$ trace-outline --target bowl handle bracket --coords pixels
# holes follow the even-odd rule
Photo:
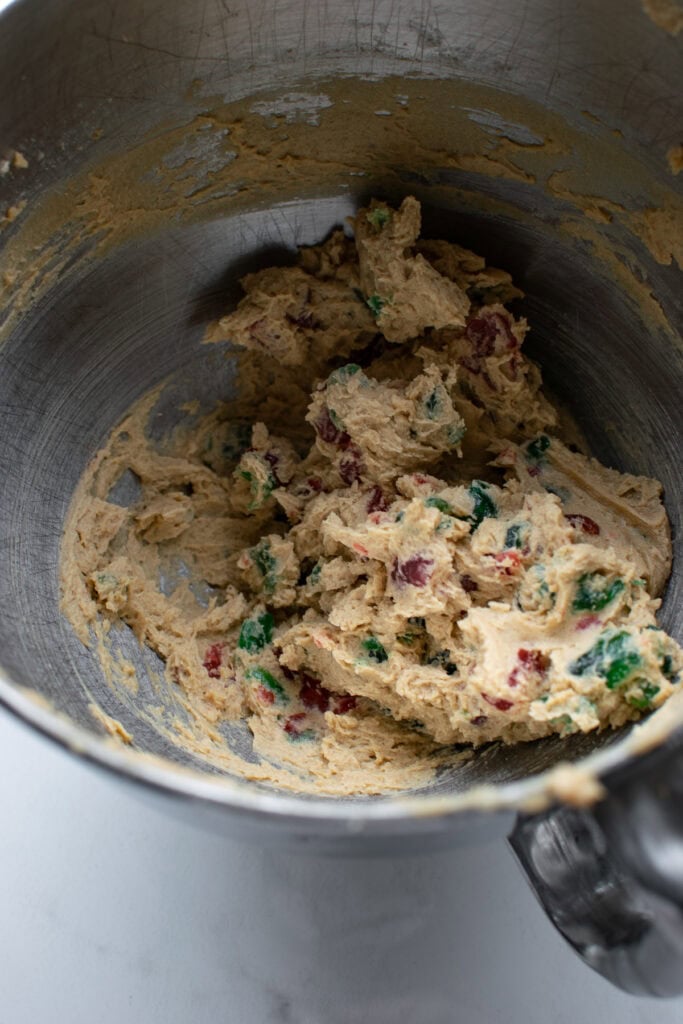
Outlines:
[[[609,795],[590,809],[556,806],[538,815],[519,817],[509,839],[512,850],[550,920],[586,963],[618,987],[632,994],[667,997],[683,994],[683,746],[679,735],[655,752],[638,759],[603,780]]]

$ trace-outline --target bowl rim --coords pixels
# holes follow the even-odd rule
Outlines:
[[[460,792],[417,794],[408,792],[376,797],[366,800],[313,797],[269,789],[223,775],[212,775],[174,763],[159,756],[141,752],[94,733],[68,719],[37,692],[12,683],[6,673],[0,669],[0,705],[19,720],[66,751],[115,776],[170,797],[202,803],[250,819],[303,827],[323,835],[332,832],[380,833],[423,822],[445,828],[473,812],[489,817],[500,812],[537,813],[558,802],[557,771],[571,771],[580,789],[582,783],[592,784],[586,803],[593,802],[605,794],[600,781],[614,781],[620,770],[629,770],[636,759],[648,755],[652,757],[668,751],[670,736],[683,743],[683,698],[662,729],[647,729],[655,715],[632,727],[624,737],[574,762],[564,762],[524,779],[495,784],[478,784]]]

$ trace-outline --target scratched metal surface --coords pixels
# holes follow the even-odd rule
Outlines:
[[[158,126],[188,122],[216,95],[230,102],[277,86],[284,93],[335,75],[363,78],[402,74],[411,87],[422,77],[470,80],[520,94],[586,127],[584,109],[622,133],[623,144],[659,181],[668,178],[665,156],[683,122],[677,42],[646,19],[637,0],[512,3],[496,0],[448,3],[340,2],[128,2],[16,0],[3,15],[0,48],[1,139],[34,156],[18,188],[16,175],[0,178],[0,200],[36,200],[91,161],[133,146]],[[87,707],[90,689],[133,732],[140,747],[182,763],[192,760],[141,722],[106,690],[94,658],[80,646],[58,614],[57,554],[62,522],[73,488],[89,458],[135,397],[169,375],[207,402],[221,396],[214,365],[200,346],[203,318],[236,293],[225,281],[248,264],[256,238],[260,252],[317,240],[354,208],[353,190],[315,198],[292,189],[277,207],[241,209],[193,224],[176,224],[116,249],[94,265],[75,255],[57,283],[14,323],[0,350],[0,550],[0,656],[8,679],[37,689],[84,729],[97,733]],[[425,201],[426,225],[496,257],[513,271],[529,294],[526,311],[535,328],[534,352],[542,361],[549,384],[572,406],[597,454],[610,462],[663,479],[676,533],[680,538],[680,355],[666,331],[655,331],[641,319],[584,246],[556,234],[562,203],[544,193],[499,178],[486,186],[524,215],[507,221],[468,207],[456,189],[448,201],[448,185],[476,185],[477,177],[434,169],[433,176],[416,180],[405,167],[404,187]],[[436,783],[437,792],[462,790],[478,782],[509,782],[541,771],[563,758],[579,759],[608,737],[574,737],[506,750],[493,747]],[[675,266],[660,266],[640,247],[631,258],[672,319],[680,315],[680,274]],[[665,623],[681,630],[680,576],[677,569],[666,597]],[[491,113],[493,129],[505,123],[504,111]],[[300,801],[304,819],[315,813],[310,803]],[[464,818],[460,833],[481,827]],[[128,654],[142,665],[142,657],[131,642]],[[49,715],[39,723],[53,733]]]

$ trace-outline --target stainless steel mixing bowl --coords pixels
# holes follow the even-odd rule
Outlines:
[[[0,698],[6,707],[80,755],[136,784],[141,796],[213,828],[326,847],[401,850],[509,833],[523,866],[556,923],[590,963],[629,990],[665,993],[680,989],[683,891],[679,734],[675,731],[654,753],[638,755],[628,736],[607,734],[485,750],[422,793],[405,798],[339,801],[292,797],[227,780],[136,718],[135,702],[108,687],[95,656],[81,646],[58,610],[58,553],[63,521],[75,485],[93,453],[135,399],[162,380],[172,381],[158,421],[161,431],[182,396],[212,403],[229,390],[229,360],[200,346],[205,325],[238,296],[237,279],[248,268],[291,257],[295,245],[318,240],[372,193],[395,199],[412,192],[424,203],[426,233],[455,238],[512,271],[527,294],[524,310],[533,327],[529,345],[550,387],[576,414],[596,455],[609,464],[655,476],[664,483],[680,566],[681,498],[680,192],[673,174],[683,121],[681,38],[636,0],[457,0],[450,2],[226,0],[14,0],[0,19],[0,179],[3,303],[0,354]],[[559,778],[546,773],[562,759],[597,770],[611,796],[592,810],[554,806]],[[93,698],[135,735],[135,752],[113,746],[88,708]],[[680,569],[675,569],[661,614],[664,627],[681,637]],[[145,656],[128,640],[128,652],[145,676]]]

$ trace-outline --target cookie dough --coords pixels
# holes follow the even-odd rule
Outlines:
[[[528,325],[505,307],[520,294],[507,274],[451,242],[419,240],[420,204],[409,196],[397,210],[375,200],[353,220],[353,240],[339,230],[320,246],[304,249],[294,267],[274,267],[246,276],[241,304],[209,329],[207,341],[231,341],[240,351],[239,397],[159,445],[145,432],[154,397],[133,410],[89,468],[76,495],[65,532],[62,566],[63,609],[85,643],[95,622],[125,623],[165,661],[168,672],[198,716],[211,724],[246,719],[260,757],[288,776],[287,786],[337,793],[378,792],[422,784],[457,744],[510,743],[620,725],[663,703],[677,686],[683,659],[680,647],[657,626],[655,615],[672,560],[669,531],[658,482],[609,469],[562,442],[557,412],[542,391],[540,370],[521,352]],[[133,500],[117,503],[114,491],[126,474],[134,487]]]

